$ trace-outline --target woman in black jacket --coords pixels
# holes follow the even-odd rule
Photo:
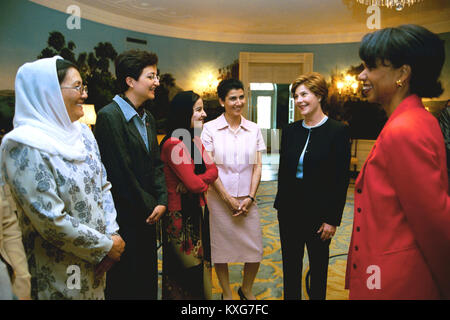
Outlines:
[[[439,118],[439,122],[444,138],[446,147],[447,155],[447,167],[449,186],[450,184],[450,98],[448,101],[447,99],[446,107],[442,110]],[[450,188],[449,191],[450,193]]]
[[[324,114],[321,105],[325,103],[328,92],[325,79],[319,73],[310,73],[300,77],[293,83],[291,91],[296,105],[305,119],[291,124],[284,128],[282,133],[278,179],[278,189],[274,206],[278,211],[283,263],[284,299],[301,299],[302,264],[305,244],[308,250],[311,276],[310,287],[310,299],[325,299],[326,293],[327,274],[330,242],[340,223],[345,203],[349,179],[350,143],[348,127],[339,122],[329,118]]]

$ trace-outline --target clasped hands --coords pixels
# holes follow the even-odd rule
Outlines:
[[[251,198],[246,198],[240,202],[237,198],[227,195],[224,199],[226,203],[233,213],[232,215],[236,217],[237,216],[244,214],[245,215],[248,213],[249,209],[253,202]],[[180,182],[177,186],[176,188],[176,192],[179,193],[187,193],[188,191],[184,184]]]
[[[226,203],[232,211],[233,212],[232,216],[236,217],[242,215],[247,215],[249,209],[253,203],[252,199],[248,198],[250,197],[244,199],[244,200],[240,201],[236,198],[231,196],[228,196],[225,201]]]
[[[95,276],[100,277],[112,267],[116,262],[120,261],[120,258],[125,248],[125,243],[120,235],[112,235],[111,237],[113,244],[110,250],[100,263],[96,266],[95,271]]]

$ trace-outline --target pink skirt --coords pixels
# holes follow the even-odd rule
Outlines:
[[[247,215],[242,215],[235,217],[232,216],[232,212],[213,188],[209,188],[207,195],[207,200],[210,216],[211,259],[213,263],[255,262],[261,262],[263,251],[261,225],[256,203],[253,203]],[[241,197],[237,200],[242,201],[246,197]]]

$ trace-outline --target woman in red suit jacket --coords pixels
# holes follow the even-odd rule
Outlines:
[[[218,169],[205,151],[199,136],[206,114],[203,108],[203,102],[199,95],[191,91],[186,91],[177,94],[172,101],[168,119],[168,133],[161,143],[161,158],[165,165],[164,170],[168,192],[168,212],[163,218],[163,264],[162,299],[211,299],[211,278],[208,260],[209,232],[205,227],[209,224],[205,221],[206,205],[205,193],[209,185],[218,178]]]
[[[358,77],[363,83],[363,92],[370,102],[379,102],[388,114],[389,118],[373,147],[355,183],[354,224],[347,265],[346,286],[350,291],[350,299],[450,299],[450,202],[447,179],[445,145],[437,120],[425,110],[421,101],[421,97],[438,97],[443,91],[438,79],[445,59],[443,42],[434,33],[415,25],[404,25],[397,28],[383,29],[367,35],[363,38],[359,52],[365,68]]]

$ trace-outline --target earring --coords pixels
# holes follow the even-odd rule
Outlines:
[[[404,86],[403,85],[402,79],[401,81],[400,79],[396,81],[396,85],[400,88]]]

